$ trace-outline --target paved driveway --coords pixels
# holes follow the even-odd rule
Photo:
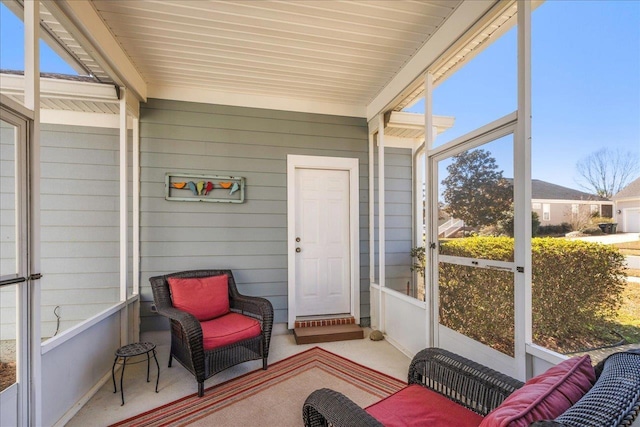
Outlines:
[[[640,240],[640,233],[618,233],[616,234],[608,234],[597,236],[590,236],[570,238],[572,239],[609,244],[627,242]]]

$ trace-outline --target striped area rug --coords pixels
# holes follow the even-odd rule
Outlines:
[[[341,392],[363,407],[367,406],[390,395],[406,386],[405,382],[381,373],[317,347],[311,349],[270,365],[267,371],[257,370],[207,389],[203,398],[199,398],[194,394],[112,425],[115,426],[227,426],[264,425],[302,426],[302,407],[305,399],[314,390],[325,387]]]

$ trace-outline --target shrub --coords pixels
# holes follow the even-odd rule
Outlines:
[[[513,274],[510,272],[490,270],[445,263],[440,263],[439,270],[440,323],[509,355],[513,355],[514,330],[513,287]],[[447,255],[502,260],[510,260],[513,256],[513,239],[506,237],[476,237],[465,239],[456,239],[441,243],[441,253]]]
[[[561,223],[563,224],[557,225],[542,225],[538,227],[537,232],[537,236],[564,235],[572,231],[572,228],[570,224],[566,222]]]
[[[534,341],[557,350],[569,347],[576,341],[589,336],[593,326],[615,312],[621,302],[621,293],[625,285],[624,258],[616,248],[596,243],[546,238],[533,238],[532,243],[532,308]],[[439,268],[440,294],[440,318],[443,325],[469,336],[507,354],[513,355],[514,332],[513,275],[510,271],[493,270],[441,263]],[[448,255],[507,261],[513,260],[513,239],[505,237],[477,237],[449,241],[441,243],[441,253]]]
[[[594,326],[615,313],[621,304],[622,294],[626,283],[625,258],[614,246],[576,240],[542,238],[532,240],[532,250],[533,336],[534,342],[547,345],[555,341],[559,347],[575,347],[574,341],[589,337]]]
[[[603,217],[597,215],[597,214],[593,216],[592,215],[591,222],[592,224],[607,223],[612,223],[614,222],[613,218],[607,217]]]
[[[511,210],[504,213],[501,219],[497,220],[497,228],[501,235],[513,237],[514,233],[514,211],[512,206]],[[532,236],[535,236],[537,234],[540,224],[539,215],[535,212],[531,211],[531,224]]]
[[[590,227],[586,228],[581,231],[583,234],[590,235],[602,235],[605,233],[598,227]]]

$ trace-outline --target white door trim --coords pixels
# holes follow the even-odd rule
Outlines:
[[[294,155],[287,155],[287,216],[288,238],[287,246],[288,250],[288,329],[294,329],[296,314],[296,282],[295,239],[296,211],[295,169],[313,169],[344,170],[349,172],[349,189],[350,193],[349,208],[350,258],[351,272],[350,278],[351,286],[351,314],[355,319],[356,323],[360,323],[360,266],[359,259],[360,255],[359,246],[359,168],[358,158],[347,158]]]

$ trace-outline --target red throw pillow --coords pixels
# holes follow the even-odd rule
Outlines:
[[[479,427],[514,427],[527,426],[536,421],[554,419],[563,413],[589,391],[595,381],[595,374],[589,355],[576,357],[566,360],[551,368],[546,372],[527,381],[523,387],[517,390],[511,395],[497,408],[488,414]]]
[[[229,312],[228,279],[228,275],[221,275],[199,278],[184,278],[172,277],[168,278],[172,298],[173,306],[181,310],[191,313],[200,321],[206,321],[223,315]]]

